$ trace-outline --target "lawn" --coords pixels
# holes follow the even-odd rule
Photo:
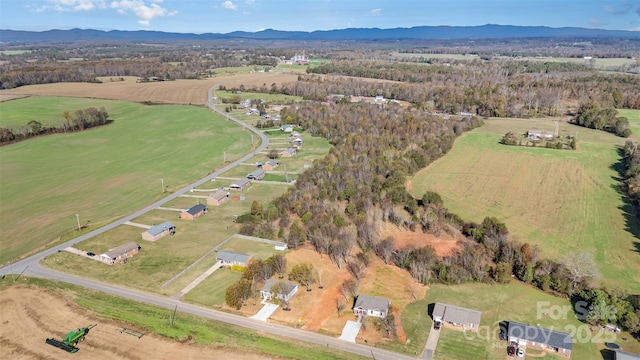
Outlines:
[[[484,126],[458,138],[452,150],[442,158],[417,173],[409,182],[410,191],[419,199],[427,189],[441,194],[447,208],[468,221],[481,222],[484,217],[494,216],[506,223],[513,240],[534,245],[540,248],[543,256],[560,259],[568,253],[586,250],[594,254],[605,285],[622,287],[631,292],[640,292],[640,254],[634,246],[638,239],[640,228],[632,208],[618,189],[619,148],[626,140],[608,133],[565,124],[560,125],[560,133],[577,135],[578,147],[577,151],[505,146],[498,142],[507,131],[522,133],[531,128],[553,131],[553,122],[541,120],[489,119]]]
[[[281,253],[281,251],[275,250],[273,244],[264,243],[240,238],[234,237],[222,246],[220,250],[223,251],[228,251],[252,255],[256,258],[262,259],[264,260],[272,256],[277,253]]]
[[[181,279],[164,290],[162,285],[240,229],[240,224],[233,222],[232,215],[241,215],[250,211],[251,204],[254,200],[266,206],[273,198],[283,193],[289,187],[281,185],[262,184],[258,182],[251,185],[243,194],[244,200],[240,200],[240,194],[232,191],[230,199],[219,206],[210,206],[207,214],[192,221],[178,219],[179,212],[170,210],[153,210],[133,220],[134,222],[149,225],[170,221],[176,226],[176,235],[161,238],[155,242],[142,241],[140,234],[144,229],[127,225],[123,225],[85,241],[75,245],[76,248],[101,254],[107,250],[129,241],[135,241],[142,247],[141,251],[125,264],[118,264],[111,266],[65,252],[56,253],[45,258],[40,264],[54,269],[103,281],[167,295],[175,294],[188,284],[187,278],[193,280],[210,266],[213,260],[207,259],[184,275],[185,279]],[[205,203],[205,199],[181,197],[168,203],[163,207],[183,209],[195,204],[199,200]],[[269,251],[265,250],[266,244],[252,243],[256,251],[255,255],[262,256],[273,251],[273,245],[268,245]],[[190,194],[208,195],[208,192],[195,192]],[[240,251],[226,246],[224,250]],[[221,184],[216,180],[216,186]],[[214,186],[206,184],[209,188]]]
[[[237,158],[250,150],[251,136],[236,125],[204,108],[172,105],[150,106],[127,102],[86,99],[52,98],[31,97],[0,103],[0,125],[35,118],[42,122],[55,121],[64,109],[72,110],[89,106],[104,106],[114,121],[111,125],[76,133],[54,135],[27,140],[0,148],[0,225],[3,230],[3,237],[0,241],[0,263],[4,263],[56,241],[59,236],[75,229],[78,213],[81,224],[94,227],[112,220],[161,197],[162,181],[169,191],[179,188],[207,174],[222,163],[224,151],[228,161]],[[11,114],[21,112],[20,118]]]
[[[192,290],[185,295],[183,299],[189,302],[213,308],[220,309],[222,308],[225,302],[225,292],[228,287],[237,281],[242,277],[242,273],[225,268],[222,268],[217,270]]]
[[[574,335],[572,358],[584,360],[601,360],[600,349],[604,348],[604,341],[616,341],[629,351],[636,352],[640,351],[640,343],[627,334],[599,333],[590,331],[589,326],[577,320],[568,300],[550,295],[524,284],[514,282],[506,285],[468,284],[451,286],[447,285],[435,285],[428,291],[425,299],[421,301],[425,307],[436,302],[445,303],[482,311],[482,316],[479,331],[463,333],[455,330],[443,329],[435,354],[435,359],[464,359],[468,358],[487,359],[504,359],[506,354],[506,342],[498,339],[501,321],[515,321],[568,333]],[[479,355],[468,357],[470,348],[474,349],[471,353]],[[554,356],[547,356],[551,359],[561,359]],[[564,307],[566,312],[560,311]],[[623,337],[629,339],[624,342]]]

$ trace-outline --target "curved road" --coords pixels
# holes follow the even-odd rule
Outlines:
[[[376,359],[399,360],[413,359],[411,357],[388,351],[348,342],[324,335],[280,325],[268,323],[194,305],[185,303],[174,299],[76,276],[41,267],[38,260],[112,229],[136,218],[188,192],[193,188],[203,184],[253,157],[255,152],[262,151],[267,148],[269,139],[261,132],[255,128],[217,109],[213,102],[212,91],[220,84],[215,84],[208,90],[208,106],[213,110],[248,129],[259,136],[262,142],[255,150],[209,175],[177,191],[158,201],[132,213],[114,222],[73,239],[6,266],[0,269],[0,276],[18,273],[73,284],[128,299],[169,309],[173,309],[177,306],[180,311],[201,317],[272,334],[305,341]]]

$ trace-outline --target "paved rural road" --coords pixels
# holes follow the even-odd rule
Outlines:
[[[68,283],[92,289],[120,297],[169,309],[174,309],[177,304],[179,311],[209,319],[240,326],[281,336],[327,346],[344,351],[365,356],[369,356],[379,360],[404,360],[413,358],[401,354],[343,341],[324,335],[280,325],[268,323],[222,312],[186,303],[170,298],[105,283],[68,274],[41,267],[39,263],[40,259],[98,235],[134,219],[188,192],[193,188],[201,185],[253,157],[254,152],[250,153],[207,176],[177,191],[160,200],[116,221],[66,242],[43,251],[0,269],[0,275],[21,274]],[[213,110],[248,129],[258,135],[262,141],[261,145],[255,149],[255,153],[266,149],[268,145],[268,139],[264,134],[253,127],[215,108],[211,92],[220,84],[216,84],[209,89],[208,104]]]

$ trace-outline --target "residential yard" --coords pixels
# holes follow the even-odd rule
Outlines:
[[[437,347],[435,359],[460,359],[467,358],[469,347],[474,348],[473,353],[480,354],[486,359],[504,359],[506,355],[506,341],[499,340],[500,322],[507,321],[515,321],[573,334],[574,340],[572,359],[591,360],[602,360],[600,350],[604,348],[604,342],[613,340],[629,351],[640,352],[640,343],[627,334],[618,334],[616,339],[612,338],[615,334],[608,332],[591,331],[589,326],[577,320],[570,302],[566,299],[555,297],[521,283],[515,282],[505,285],[470,284],[458,285],[432,285],[423,301],[425,307],[436,302],[445,303],[482,311],[482,317],[479,331],[462,333],[454,330],[444,329]],[[561,359],[555,356],[547,356],[551,359]],[[566,313],[558,309],[567,308]]]
[[[485,125],[457,139],[452,150],[443,157],[417,173],[407,184],[412,194],[420,199],[427,189],[439,193],[448,209],[468,221],[481,222],[484,217],[493,216],[506,223],[513,240],[538,246],[543,256],[558,259],[568,253],[586,250],[594,254],[605,285],[622,287],[631,292],[640,292],[640,254],[634,244],[638,242],[640,227],[632,207],[618,190],[620,161],[618,150],[626,140],[608,133],[561,123],[560,134],[578,134],[577,151],[505,146],[498,143],[507,131],[522,133],[529,129],[554,130],[553,122],[546,120],[489,119]]]
[[[189,302],[217,309],[222,309],[225,305],[225,292],[228,287],[237,281],[242,277],[242,273],[225,268],[220,268],[208,277],[196,287],[181,298]]]
[[[220,249],[222,251],[228,251],[251,255],[257,258],[265,260],[266,259],[277,253],[281,253],[283,251],[275,250],[273,244],[264,243],[256,241],[249,240],[237,237],[234,237],[224,244]]]

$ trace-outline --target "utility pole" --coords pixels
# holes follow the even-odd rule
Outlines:
[[[163,178],[161,178],[162,193],[166,192],[165,191],[164,182]]]
[[[77,219],[77,221],[78,231],[82,230],[81,229],[79,218],[79,214],[76,213],[75,215]]]

